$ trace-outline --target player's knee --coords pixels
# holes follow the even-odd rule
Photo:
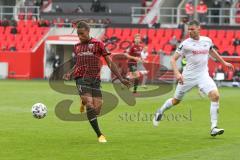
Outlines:
[[[212,101],[216,102],[219,101],[220,97],[218,91],[214,91],[210,92],[210,95],[209,96],[211,100]]]
[[[97,102],[99,103],[95,103],[94,106],[97,108],[101,108],[102,106],[102,102]]]
[[[83,103],[88,107],[93,107],[93,101],[88,99],[84,99],[86,100],[83,100]]]
[[[213,95],[212,93],[211,100],[215,102],[219,101],[220,96],[219,95],[218,93],[214,93]]]
[[[87,107],[90,106],[90,107],[93,106],[93,101],[91,96],[81,96],[82,104],[86,105]]]
[[[181,101],[177,99],[173,98],[172,103],[174,105],[176,105],[180,103]]]

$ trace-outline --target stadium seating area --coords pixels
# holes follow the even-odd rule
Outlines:
[[[124,28],[126,29],[120,28],[107,28],[105,34],[105,38],[117,37],[120,40],[116,42],[118,47],[115,47],[114,52],[125,52],[123,51],[127,48],[124,46],[128,46],[127,44],[131,43],[133,40],[134,35],[138,33],[142,35],[143,36],[148,36],[148,49],[149,53],[151,53],[153,49],[159,51],[161,48],[165,54],[170,55],[173,50],[173,46],[169,44],[170,39],[175,35],[177,39],[177,40],[181,40],[182,34],[181,30],[179,29],[165,29],[161,28],[159,29],[133,28]],[[107,46],[111,48],[111,46],[109,45]],[[125,43],[126,45],[123,44]]]
[[[142,35],[143,36],[147,35],[149,40],[148,46],[148,50],[150,54],[154,48],[156,51],[162,50],[166,55],[170,55],[174,49],[174,48],[169,42],[174,35],[178,41],[182,41],[182,31],[179,29],[166,29],[160,28],[160,29],[132,28],[107,28],[105,34],[105,38],[107,37],[108,38],[115,37],[119,39],[114,45],[118,46],[114,48],[113,52],[124,52],[124,51],[130,42],[132,42],[134,35],[138,33]],[[227,51],[229,56],[235,55],[240,55],[240,45],[234,46],[233,43],[234,39],[240,39],[240,31],[236,30],[217,30],[213,29],[205,30],[207,29],[202,29],[201,31],[201,35],[205,36],[209,36],[213,41],[213,42],[220,53],[222,54]],[[111,43],[107,46],[112,49]]]
[[[11,51],[28,51],[33,49],[36,45],[43,37],[49,30],[49,27],[39,27],[38,22],[29,20],[30,21],[18,21],[17,25],[16,27],[12,26],[5,26],[7,27],[0,26],[0,51],[8,51],[12,49],[14,49]],[[16,28],[16,33],[14,33],[12,32],[13,28]]]
[[[202,31],[201,29],[201,35],[209,36],[213,41],[213,42],[216,46],[218,50],[221,54],[226,51],[227,51],[230,56],[234,54],[235,52],[239,57],[240,53],[240,46],[235,46],[234,47],[233,42],[235,38],[240,39],[240,31],[238,30],[214,30],[216,29],[207,30],[203,29]]]

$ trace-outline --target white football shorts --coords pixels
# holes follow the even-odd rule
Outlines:
[[[215,83],[212,78],[208,75],[207,75],[194,79],[187,79],[185,80],[183,76],[184,81],[183,84],[178,84],[175,91],[174,98],[180,100],[184,97],[185,93],[186,93],[192,89],[193,87],[197,86],[204,94],[208,95],[210,91],[217,90],[217,87]]]

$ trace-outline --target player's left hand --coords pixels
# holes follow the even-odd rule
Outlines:
[[[227,67],[229,68],[227,69],[234,70],[234,66],[230,63],[226,62],[223,64]]]

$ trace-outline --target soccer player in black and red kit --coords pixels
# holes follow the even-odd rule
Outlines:
[[[127,80],[122,78],[116,66],[112,61],[110,57],[110,53],[105,49],[103,42],[93,38],[89,36],[90,29],[89,25],[83,21],[76,22],[77,32],[80,42],[74,46],[74,51],[76,59],[76,62],[72,70],[64,75],[63,78],[68,81],[73,73],[76,84],[82,103],[86,105],[88,119],[92,127],[96,133],[98,137],[98,142],[107,142],[105,137],[100,130],[98,124],[97,117],[100,113],[102,105],[102,94],[100,88],[100,82],[101,84],[100,76],[101,62],[100,58],[103,57],[107,63],[112,72],[118,77],[121,82],[128,87],[132,84]]]
[[[138,70],[138,62],[142,62],[143,60],[141,58],[141,53],[143,49],[143,47],[141,43],[141,36],[140,34],[136,34],[135,36],[134,34],[134,44],[130,47],[129,51],[125,55],[129,60],[128,59],[128,64],[129,70],[133,79],[134,79],[134,84],[133,93],[136,95],[139,82],[139,75],[140,77]]]

